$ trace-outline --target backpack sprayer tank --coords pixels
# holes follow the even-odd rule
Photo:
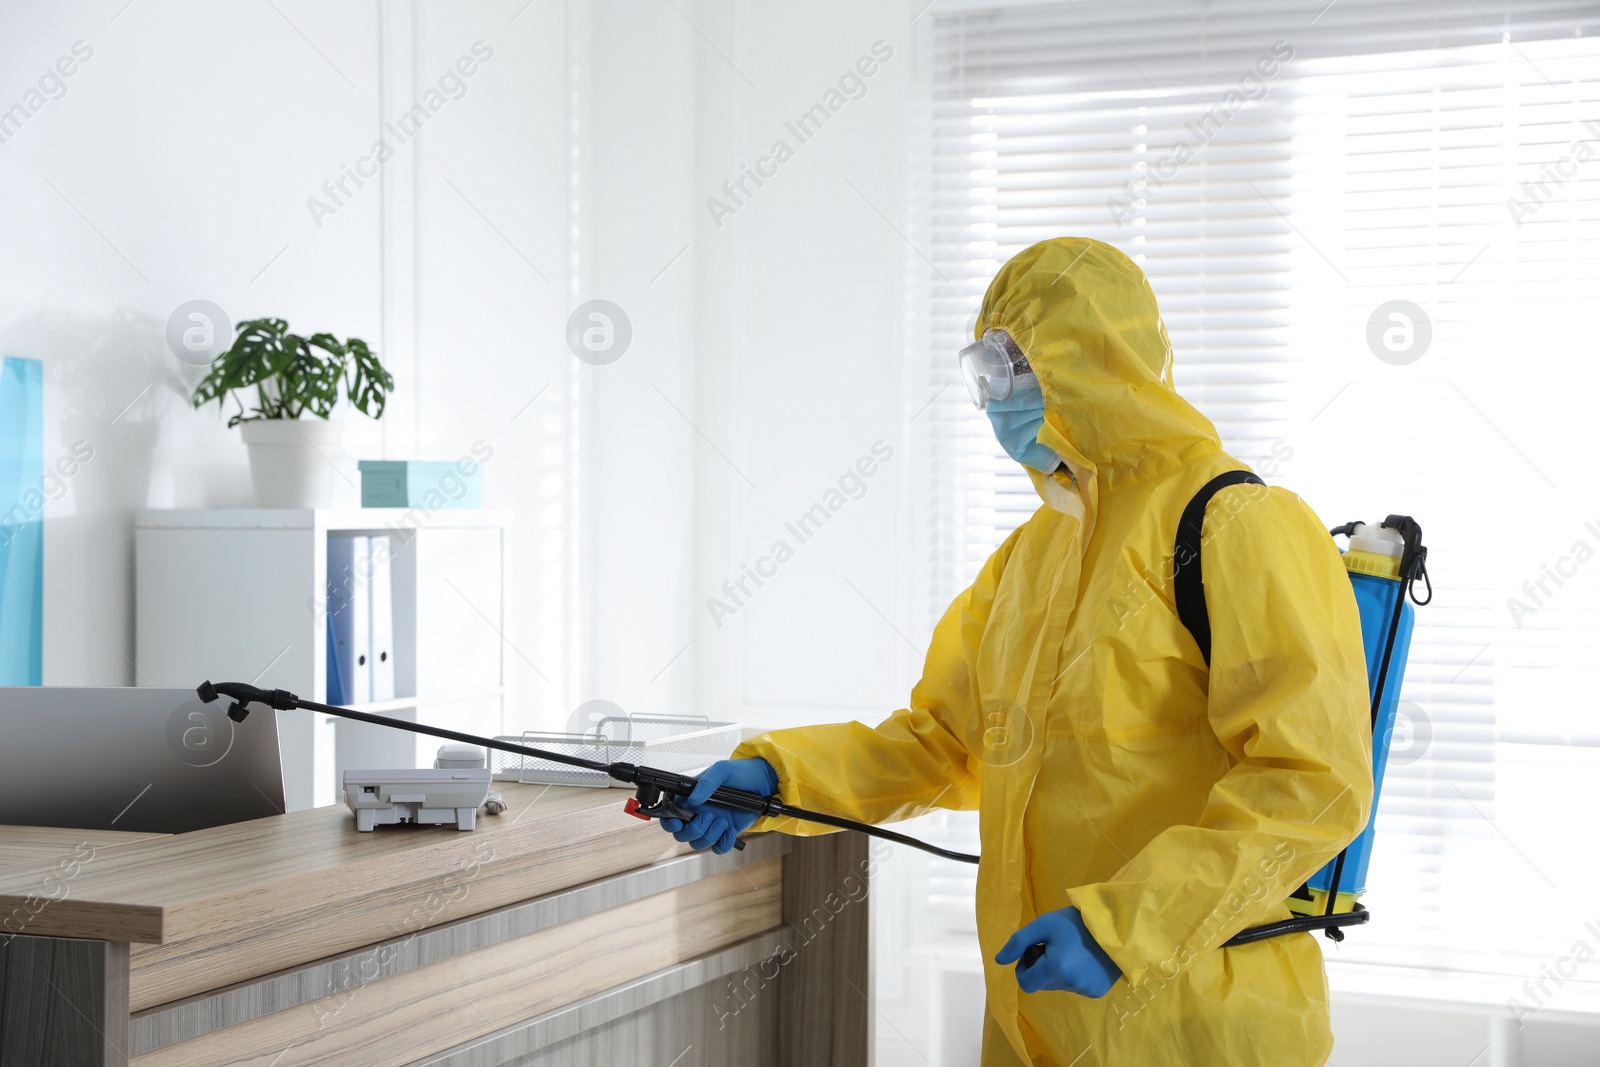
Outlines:
[[[1289,901],[1290,910],[1301,915],[1330,915],[1352,912],[1364,890],[1375,832],[1376,812],[1395,727],[1400,693],[1415,620],[1408,594],[1412,582],[1420,576],[1426,582],[1426,548],[1420,544],[1421,529],[1409,516],[1391,516],[1382,524],[1350,523],[1331,532],[1349,537],[1349,547],[1342,555],[1359,609],[1372,713],[1374,794],[1373,814],[1364,830],[1340,855],[1321,869]]]
[[[1349,548],[1342,555],[1358,607],[1369,686],[1374,785],[1372,814],[1364,830],[1336,857],[1292,894],[1286,904],[1295,918],[1244,929],[1224,944],[1239,945],[1291,932],[1321,930],[1335,942],[1343,939],[1342,927],[1365,923],[1371,916],[1358,900],[1363,891],[1374,838],[1377,802],[1391,745],[1401,686],[1414,624],[1414,611],[1408,598],[1421,605],[1432,601],[1420,525],[1408,515],[1390,515],[1381,523],[1350,522],[1329,532],[1349,538]],[[1236,484],[1266,485],[1251,471],[1239,470],[1220,474],[1198,490],[1181,515],[1174,543],[1174,594],[1180,620],[1193,636],[1206,663],[1210,665],[1211,629],[1203,582],[1202,531],[1206,506],[1218,491]],[[1414,600],[1412,585],[1419,578],[1427,585],[1428,600]]]

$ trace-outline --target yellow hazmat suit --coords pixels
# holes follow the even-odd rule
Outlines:
[[[1290,917],[1284,899],[1365,827],[1372,793],[1368,689],[1358,615],[1349,580],[1323,522],[1291,492],[1246,484],[1223,489],[1211,502],[1201,539],[1214,654],[1209,670],[1174,610],[1171,555],[1183,505],[1214,475],[1246,466],[1223,452],[1215,427],[1174,391],[1168,337],[1143,272],[1112,246],[1067,237],[1040,243],[1014,257],[990,284],[975,331],[1007,329],[1030,361],[1046,398],[1046,422],[1037,439],[1064,457],[1069,471],[1033,477],[1045,505],[1003,543],[938,623],[911,703],[874,729],[857,722],[770,732],[742,746],[735,756],[762,756],[777,770],[785,803],[877,824],[941,808],[980,809],[982,856],[977,882],[977,919],[989,990],[984,1065],[1322,1065],[1332,1049],[1325,971],[1313,934],[1293,934],[1231,949],[1219,946],[1241,928]],[[1124,975],[1104,998],[1018,990],[1013,969],[992,963],[1006,938],[1037,915],[1072,905]],[[819,833],[792,820],[764,820],[754,828]]]

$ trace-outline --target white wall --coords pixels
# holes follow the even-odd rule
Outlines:
[[[365,137],[376,63],[370,7],[296,12],[303,27],[368,94],[353,90],[267,6],[232,9],[226,19],[207,18],[208,4],[144,3],[116,17],[118,4],[37,5],[12,2],[0,7],[0,97],[9,107],[76,41],[93,53],[67,82],[65,96],[49,102],[0,148],[0,352],[46,363],[46,460],[84,440],[95,454],[47,513],[45,679],[47,683],[128,684],[132,674],[129,510],[141,505],[240,504],[248,491],[241,447],[211,413],[189,413],[182,397],[197,375],[174,359],[162,340],[168,314],[182,302],[204,296],[244,316],[269,312],[343,333],[372,336],[377,325],[377,197],[368,197],[319,233],[311,229],[302,201],[321,184],[329,164]]]
[[[352,455],[456,458],[482,439],[496,450],[488,475],[488,504],[517,511],[516,655],[509,656],[527,725],[542,707],[562,718],[573,688],[568,614],[577,594],[555,555],[574,541],[573,366],[562,335],[571,289],[568,4],[481,3],[204,4],[167,0],[39,5],[9,0],[0,5],[0,99],[9,107],[75,42],[93,52],[52,99],[0,148],[0,352],[45,362],[47,459],[84,440],[95,455],[47,511],[45,677],[47,684],[133,684],[130,511],[143,506],[234,506],[250,502],[245,450],[214,411],[191,412],[184,399],[200,372],[177,361],[163,340],[168,315],[187,299],[212,299],[235,318],[281,315],[297,328],[366,337],[389,361],[399,380],[393,406],[381,427],[355,416],[348,437]],[[479,41],[493,51],[416,136],[319,224],[306,204],[383,137],[383,121],[410,107]]]
[[[5,240],[0,245],[0,351],[46,363],[48,455],[85,440],[96,454],[47,512],[46,681],[56,684],[134,683],[128,515],[139,506],[235,506],[250,502],[245,450],[214,409],[192,412],[184,400],[200,372],[176,360],[163,341],[168,315],[188,299],[212,299],[236,319],[269,314],[375,343],[400,381],[382,426],[351,419],[351,454],[452,458],[487,440],[489,504],[514,508],[519,521],[513,666],[521,713],[555,726],[579,700],[605,698],[637,711],[698,711],[775,722],[883,713],[902,701],[918,663],[906,617],[900,527],[908,464],[901,327],[903,98],[911,61],[905,15],[889,6],[644,5],[623,2],[210,5],[173,0],[35,5],[9,0],[0,5],[0,99],[10,104],[78,40],[93,54],[0,151]],[[354,162],[476,42],[491,50],[464,87],[332,214],[316,220],[306,203]],[[568,310],[594,296],[618,302],[633,320],[633,348],[609,367],[579,363],[564,342]],[[878,440],[895,456],[804,546],[783,526],[818,502]],[[818,101],[880,40],[895,53],[807,144],[783,126]],[[704,202],[781,137],[796,151],[769,183],[718,228]],[[706,603],[782,538],[797,555],[719,628]]]
[[[414,455],[455,458],[481,438],[496,451],[486,470],[487,505],[513,509],[516,523],[512,646],[506,660],[514,678],[513,720],[528,727],[560,721],[573,700],[573,647],[569,622],[579,590],[564,566],[563,555],[575,542],[576,443],[573,401],[577,363],[563,341],[574,267],[568,214],[573,210],[568,25],[580,3],[428,3],[415,5],[413,79],[420,90],[432,85],[480,40],[493,50],[462,98],[441,111],[423,131],[415,159],[414,237],[416,373],[412,384]],[[403,235],[393,254],[404,257]]]
[[[770,724],[861,718],[875,722],[903,703],[920,667],[920,642],[904,612],[906,557],[901,519],[910,466],[901,305],[904,242],[904,102],[911,61],[904,7],[833,2],[803,5],[701,4],[699,22],[706,37],[697,54],[699,115],[696,198],[698,420],[694,648],[697,703],[712,712]],[[894,53],[866,83],[865,96],[848,100],[805,144],[785,126],[819,101],[880,40]],[[894,456],[804,544],[785,527],[817,503],[880,440]],[[795,154],[718,225],[704,202],[711,197],[734,203],[721,187],[769,153],[779,139]],[[782,540],[795,554],[759,586],[749,578],[735,600],[722,587],[759,563]],[[706,601],[714,596],[737,611],[715,621]]]
[[[691,641],[696,431],[694,284],[699,251],[694,242],[694,73],[700,38],[672,5],[598,0],[588,7],[582,39],[586,60],[581,92],[584,260],[574,301],[606,299],[624,309],[634,336],[623,358],[604,366],[580,365],[583,403],[584,532],[580,548],[586,594],[580,700],[610,700],[628,712],[652,714],[693,712],[693,658],[684,651]]]

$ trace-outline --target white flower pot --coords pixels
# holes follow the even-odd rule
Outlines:
[[[240,424],[243,440],[248,447],[253,487],[257,506],[267,508],[317,508],[337,505],[342,480],[339,465],[344,457],[342,447],[344,424],[339,420],[307,419],[257,419]]]

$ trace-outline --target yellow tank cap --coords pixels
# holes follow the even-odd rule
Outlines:
[[[1394,557],[1354,550],[1343,552],[1343,560],[1348,571],[1398,580],[1400,576],[1400,560]]]
[[[1290,897],[1287,904],[1292,914],[1304,916],[1327,914],[1326,909],[1327,890],[1308,887],[1312,900],[1308,901],[1298,897]],[[1353,911],[1361,893],[1340,892],[1335,902],[1334,914],[1343,914]]]

